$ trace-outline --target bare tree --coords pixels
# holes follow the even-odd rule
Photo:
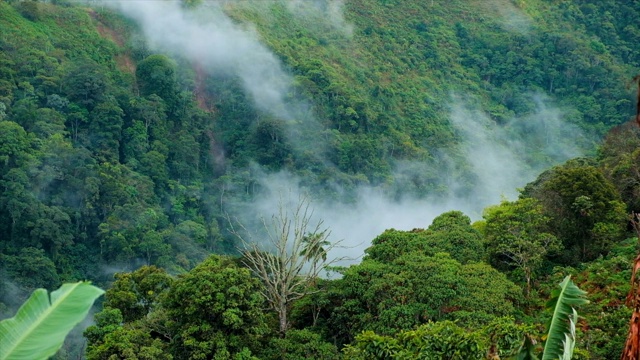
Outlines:
[[[278,213],[273,215],[270,220],[262,219],[264,235],[256,242],[247,230],[248,239],[233,229],[231,231],[239,238],[242,244],[241,250],[244,264],[253,271],[263,284],[262,292],[270,307],[278,314],[280,331],[283,336],[290,327],[289,312],[293,302],[313,292],[313,285],[320,274],[337,261],[343,258],[328,259],[326,254],[340,242],[332,243],[327,240],[330,234],[329,228],[324,227],[322,220],[312,222],[313,211],[310,206],[310,201],[305,197],[301,197],[293,210],[288,211],[281,201],[278,207]]]

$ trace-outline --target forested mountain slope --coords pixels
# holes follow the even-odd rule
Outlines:
[[[457,124],[451,121],[451,107],[461,106],[479,109],[492,120],[482,125],[494,129],[503,124],[512,139],[538,145],[529,150],[538,154],[519,154],[532,165],[541,163],[548,167],[560,154],[544,152],[544,140],[535,137],[534,125],[524,122],[544,122],[533,114],[540,112],[540,97],[550,99],[551,106],[563,109],[565,122],[579,125],[590,134],[602,135],[611,126],[625,121],[633,110],[631,98],[625,87],[638,65],[634,16],[639,10],[634,2],[497,1],[436,1],[420,3],[409,1],[347,1],[338,10],[317,4],[270,2],[245,2],[228,4],[229,11],[236,20],[254,23],[263,39],[293,72],[296,80],[313,101],[325,126],[334,129],[329,157],[343,172],[366,175],[371,182],[385,181],[385,176],[399,176],[394,159],[420,159],[430,164],[420,175],[430,191],[450,173],[474,176],[463,170],[450,170],[443,166],[443,154],[454,157],[456,164],[465,163],[459,145],[465,128],[478,120],[469,117]],[[593,145],[575,134],[564,133],[583,150]],[[553,140],[562,144],[563,136]]]
[[[340,346],[352,342],[360,331],[371,330],[388,335],[430,320],[490,321],[496,316],[530,315],[537,303],[522,303],[520,288],[535,292],[555,265],[578,266],[608,253],[626,234],[625,213],[638,209],[637,169],[637,131],[628,126],[615,129],[597,153],[600,138],[634,114],[633,91],[627,88],[640,63],[637,1],[423,1],[363,0],[337,1],[147,2],[147,8],[119,7],[118,2],[96,2],[93,7],[70,1],[0,1],[0,312],[16,304],[35,287],[54,288],[62,282],[89,278],[106,285],[114,272],[154,264],[176,275],[193,269],[211,253],[236,254],[236,241],[228,232],[229,218],[249,211],[254,202],[269,194],[262,178],[278,172],[312,193],[317,200],[353,200],[361,186],[376,188],[390,198],[458,198],[484,205],[485,182],[504,192],[534,179],[537,173],[579,154],[598,155],[546,171],[520,193],[524,200],[500,204],[486,212],[485,222],[471,226],[469,218],[456,212],[440,218],[442,228],[416,232],[415,248],[398,258],[375,257],[371,247],[360,267],[343,269],[344,280],[333,282],[323,296],[298,303],[294,321],[299,331],[311,324],[317,333],[293,333]],[[456,287],[487,289],[488,281],[474,282],[469,273],[476,272],[495,282],[496,306],[476,313],[460,291],[444,303],[423,293],[401,294],[384,280],[365,293],[356,293],[376,273],[404,282],[429,283],[429,279],[413,278],[423,270],[423,260]],[[537,217],[546,227],[530,228],[534,245],[549,244],[552,234],[556,245],[525,268],[505,263],[505,254],[495,251],[510,240],[498,236],[501,218],[512,213]],[[160,43],[143,17],[171,5],[176,17],[155,17],[156,25],[169,18],[174,37]],[[260,342],[274,341],[273,349],[287,345],[267,336],[265,319],[252,318],[258,329],[233,349],[257,349]],[[237,269],[225,258],[200,265]],[[349,323],[349,331],[330,335],[329,328]],[[407,299],[406,307],[392,307],[397,296]],[[228,47],[216,48],[209,39],[224,39]],[[404,236],[390,231],[376,240]],[[246,268],[233,280],[244,284]],[[388,295],[376,310],[371,301]],[[520,172],[507,172],[515,163]]]

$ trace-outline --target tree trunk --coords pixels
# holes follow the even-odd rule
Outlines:
[[[525,267],[524,269],[526,281],[526,297],[529,298],[531,291],[531,270],[529,267]]]
[[[279,316],[280,334],[280,336],[284,338],[288,329],[288,325],[287,312],[286,306],[283,306],[278,312]]]

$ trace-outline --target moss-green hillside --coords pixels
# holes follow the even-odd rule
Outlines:
[[[499,341],[504,356],[519,346],[521,339],[507,336],[512,331],[538,336],[542,304],[553,284],[567,273],[575,273],[577,283],[591,294],[592,305],[583,308],[579,341],[583,356],[604,360],[618,355],[629,310],[622,302],[634,248],[625,214],[640,211],[639,132],[633,123],[621,126],[633,113],[633,90],[626,87],[640,64],[637,2],[534,0],[440,1],[386,0],[225,2],[223,10],[241,28],[250,30],[275,54],[293,80],[284,105],[309,102],[314,127],[299,119],[286,119],[257,106],[236,74],[213,70],[183,53],[161,53],[147,41],[140,24],[111,10],[64,1],[0,1],[0,317],[36,287],[56,288],[62,282],[90,279],[107,288],[114,272],[156,265],[118,276],[116,285],[107,295],[107,307],[88,334],[91,357],[100,358],[133,351],[149,358],[235,356],[340,358],[339,348],[351,344],[354,352],[371,341],[399,345],[394,337],[419,328],[410,338],[448,333],[447,339],[474,338],[474,357],[483,358]],[[294,174],[315,197],[350,198],[360,184],[379,186],[397,196],[459,193],[477,201],[475,169],[465,147],[470,132],[500,133],[507,147],[530,141],[541,146],[517,157],[539,168],[564,159],[543,149],[559,137],[575,138],[567,132],[531,140],[528,124],[550,115],[540,107],[555,108],[559,118],[587,136],[576,138],[576,147],[592,155],[547,170],[521,192],[521,198],[490,207],[476,224],[458,210],[442,214],[426,229],[388,230],[373,240],[361,263],[341,270],[341,279],[310,281],[316,290],[288,304],[288,334],[279,333],[275,312],[266,312],[261,285],[237,259],[216,255],[202,262],[211,253],[237,255],[237,238],[228,232],[230,216],[249,214],[255,200],[266,196],[261,181],[267,173]],[[469,108],[461,122],[451,121],[457,107]],[[184,1],[186,9],[204,2]],[[235,295],[238,307],[224,302]],[[489,121],[475,124],[484,113]],[[215,309],[204,317],[201,308]]]
[[[536,94],[548,96],[554,105],[566,111],[566,121],[579,125],[590,134],[601,136],[612,126],[626,121],[633,111],[631,95],[626,86],[635,73],[639,58],[634,20],[640,10],[635,3],[622,4],[612,1],[445,1],[384,1],[355,0],[344,2],[342,19],[320,2],[289,7],[285,2],[242,2],[229,4],[226,11],[239,21],[255,24],[264,42],[279,55],[316,106],[316,111],[326,126],[337,131],[333,140],[331,158],[342,171],[352,174],[364,174],[374,183],[384,181],[393,173],[394,159],[418,159],[434,163],[443,152],[463,162],[457,151],[460,138],[449,120],[452,105],[458,103],[479,108],[499,125],[515,118],[522,119],[538,111]],[[423,174],[436,184],[433,174]],[[588,149],[593,143],[580,144]],[[360,148],[360,153],[347,149]]]

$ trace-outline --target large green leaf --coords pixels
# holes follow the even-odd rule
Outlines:
[[[570,280],[570,276],[566,276],[560,285],[559,289],[554,290],[552,297],[547,304],[547,308],[553,309],[553,313],[549,322],[548,331],[543,353],[542,360],[551,360],[564,359],[567,353],[572,353],[575,342],[571,339],[575,336],[575,324],[577,321],[577,314],[573,307],[588,303],[585,297],[587,293],[581,290]]]
[[[92,285],[88,282],[79,282],[70,284],[65,284],[49,295],[45,289],[37,289],[20,308],[14,317],[0,322],[0,360],[31,360],[46,359],[54,355],[62,345],[67,334],[71,331],[73,327],[85,318],[93,303],[104,291]]]

